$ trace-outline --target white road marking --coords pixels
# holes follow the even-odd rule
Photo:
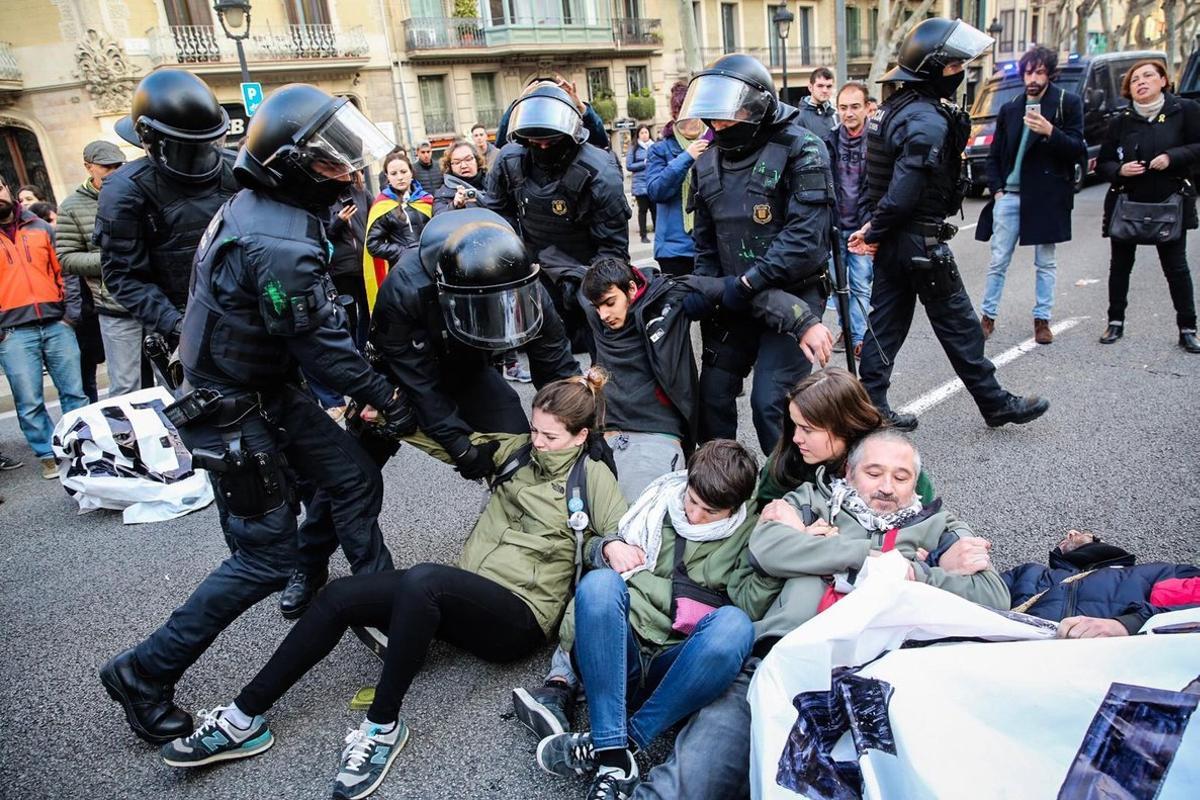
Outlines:
[[[900,413],[919,416],[965,388],[962,380],[954,379],[934,389],[899,409]],[[1038,347],[1034,338],[1030,338],[991,359],[997,369],[1013,361],[1020,356]],[[1090,317],[1083,316],[1069,318],[1051,326],[1051,331],[1056,336],[1074,327]]]

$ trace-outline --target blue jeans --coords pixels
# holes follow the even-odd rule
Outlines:
[[[982,313],[993,319],[998,318],[998,311],[1005,282],[1006,274],[1019,239],[1020,227],[1020,194],[1005,193],[995,200],[993,207],[993,233],[990,244],[991,257],[981,309]],[[1055,244],[1050,244],[1034,245],[1034,261],[1036,273],[1035,286],[1036,299],[1032,314],[1035,319],[1049,320],[1053,306],[1056,277]]]
[[[753,626],[744,612],[733,606],[724,606],[707,615],[684,642],[667,648],[645,660],[629,623],[629,590],[619,574],[609,568],[590,571],[580,583],[575,596],[576,640],[574,654],[587,696],[593,746],[599,750],[627,747],[630,738],[641,750],[673,724],[715,700],[736,677],[753,644]],[[637,705],[638,709],[626,720],[626,708]]]
[[[848,242],[853,231],[848,232],[842,231],[841,236],[842,257],[846,265],[850,292],[850,324],[852,345],[856,346],[864,341],[866,328],[867,317],[870,307],[873,272],[873,257],[849,253]],[[837,294],[830,296],[835,303],[835,311]]]
[[[12,390],[20,427],[35,456],[40,459],[54,457],[51,445],[53,426],[45,405],[42,374],[44,364],[58,392],[63,414],[88,404],[82,385],[79,348],[72,328],[58,319],[50,322],[29,324],[5,330],[6,335],[0,345],[0,359]]]

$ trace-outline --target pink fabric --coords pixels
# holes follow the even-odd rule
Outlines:
[[[686,635],[690,635],[701,621],[709,614],[717,609],[705,603],[684,597],[678,597],[675,602],[676,611],[672,629],[677,632]]]
[[[1153,585],[1149,600],[1152,605],[1163,607],[1182,606],[1200,604],[1200,578],[1175,578],[1163,580]]]

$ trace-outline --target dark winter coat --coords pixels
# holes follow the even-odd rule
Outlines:
[[[444,174],[437,159],[433,159],[429,166],[423,165],[419,159],[412,162],[412,171],[415,178],[427,192],[434,193],[443,186]]]
[[[1184,564],[1153,563],[1134,565],[1134,557],[1113,546],[1098,542],[1080,547],[1064,556],[1056,547],[1050,554],[1048,566],[1028,562],[1005,572],[1001,576],[1010,592],[1014,609],[1041,592],[1046,591],[1026,612],[1035,616],[1054,621],[1077,615],[1119,620],[1132,633],[1136,632],[1150,616],[1168,609],[1151,605],[1150,596],[1156,584],[1169,579],[1200,578],[1200,568]],[[1089,569],[1096,570],[1083,578],[1064,583],[1067,579]]]
[[[834,177],[833,181],[838,207],[841,205],[842,184],[839,174],[842,163],[839,139],[842,126],[839,125],[830,130],[823,138],[828,152],[831,170]],[[855,227],[843,231],[843,233],[851,233],[860,228],[870,219],[871,204],[868,198],[867,177],[867,170],[864,164],[859,177],[856,207],[857,213]],[[862,159],[866,157],[867,134],[865,128],[858,138],[861,149]]]
[[[1021,164],[1019,244],[1024,245],[1052,244],[1071,240],[1071,218],[1074,201],[1074,177],[1076,165],[1084,161],[1087,154],[1083,131],[1083,106],[1080,97],[1051,84],[1041,97],[1040,112],[1054,127],[1049,137],[1030,132],[1028,146]],[[1026,96],[1022,93],[1002,106],[997,117],[996,130],[987,161],[987,182],[992,195],[1003,189],[1015,163],[1023,133]],[[976,231],[976,240],[987,241],[992,236],[994,199],[981,212]]]
[[[1188,229],[1197,228],[1197,217],[1194,184],[1200,168],[1200,103],[1165,93],[1164,105],[1159,115],[1148,121],[1130,107],[1120,112],[1111,121],[1098,157],[1096,172],[1099,177],[1112,184],[1105,199],[1103,229],[1103,235],[1108,236],[1108,222],[1117,194],[1124,190],[1132,201],[1158,203],[1182,188],[1185,179],[1190,179],[1194,187],[1185,192],[1185,224]],[[1141,176],[1125,177],[1118,175],[1122,163],[1138,160],[1147,164],[1162,152],[1169,156],[1170,164],[1166,170],[1148,170]]]
[[[361,278],[363,250],[365,246],[365,234],[369,211],[372,203],[369,193],[361,189],[350,189],[351,198],[356,208],[355,212],[347,221],[340,218],[339,214],[345,204],[340,201],[331,206],[329,219],[326,226],[327,236],[333,248],[329,269],[331,276],[356,275]]]
[[[643,146],[640,142],[635,140],[631,144],[627,153],[625,166],[631,175],[631,192],[636,197],[647,196],[646,183],[647,178],[646,171],[648,155],[652,142]]]

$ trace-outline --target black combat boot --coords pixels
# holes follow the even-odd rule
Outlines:
[[[99,671],[100,679],[110,697],[124,708],[129,726],[139,737],[152,744],[163,744],[188,735],[193,732],[193,721],[190,715],[173,703],[174,686],[144,676],[137,667],[133,649],[129,649],[110,659]]]
[[[984,420],[989,427],[999,427],[1008,423],[1023,424],[1033,421],[1045,413],[1050,405],[1048,400],[1035,396],[1022,397],[1014,396],[1009,399],[1007,403],[997,411],[984,415]]]
[[[310,574],[300,570],[293,571],[290,579],[280,595],[279,605],[281,614],[285,619],[292,620],[299,618],[307,609],[317,592],[328,580],[328,569],[323,569],[320,573]]]

